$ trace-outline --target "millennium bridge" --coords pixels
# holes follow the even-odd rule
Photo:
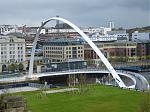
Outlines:
[[[0,79],[1,84],[2,83],[7,82],[31,80],[34,80],[42,77],[46,77],[51,76],[49,77],[56,76],[68,75],[75,74],[91,74],[95,73],[100,75],[99,76],[103,74],[111,74],[112,78],[112,80],[114,80],[117,86],[121,88],[130,88],[134,89],[145,90],[149,89],[149,84],[147,80],[141,75],[136,73],[126,72],[124,72],[116,71],[113,67],[109,62],[107,59],[96,45],[92,42],[88,36],[75,25],[69,21],[65,19],[58,17],[54,17],[42,22],[42,24],[39,28],[36,34],[35,41],[34,39],[32,50],[30,61],[29,69],[29,73],[24,76],[18,77],[4,78]],[[108,70],[102,71],[104,70],[100,70],[92,69],[94,70],[88,69],[71,70],[65,71],[54,72],[38,73],[33,73],[33,69],[34,59],[35,51],[37,43],[40,33],[42,29],[48,22],[52,21],[53,20],[58,20],[63,22],[67,24],[72,27],[75,31],[79,33],[83,39],[87,42],[96,53],[100,59],[104,64]],[[124,79],[123,81],[124,78],[120,78],[123,77],[121,76],[126,77],[131,80],[130,83],[126,83]],[[97,79],[97,83],[98,81],[100,79]]]

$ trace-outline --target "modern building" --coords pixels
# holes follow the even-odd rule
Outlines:
[[[150,41],[150,32],[140,32],[136,31],[132,33],[132,41],[142,41],[140,42],[145,41]]]
[[[105,42],[110,41],[108,42],[113,41],[128,41],[129,40],[129,36],[127,32],[126,34],[126,30],[123,30],[119,31],[108,31],[105,33],[93,33],[90,35],[89,36],[92,41],[98,41]]]
[[[128,57],[135,58],[137,55],[137,44],[136,42],[124,41],[126,42],[121,41],[118,41],[114,42],[95,42],[95,43],[98,47],[108,59],[118,57]],[[93,64],[98,64],[100,60],[99,59],[99,58],[93,50],[88,44],[85,44],[84,48],[84,52],[85,60],[91,60]],[[137,60],[135,59],[136,60],[132,60],[133,61]],[[130,61],[131,61],[131,60],[127,60]]]
[[[46,64],[53,66],[54,68],[58,68],[59,65],[60,66],[62,67],[59,67],[59,69],[61,68],[62,69],[66,69],[68,68],[68,64],[69,62],[70,69],[77,68],[82,68],[85,64],[86,66],[84,59],[84,48],[83,41],[72,38],[73,39],[67,39],[64,38],[60,39],[52,39],[46,42],[43,42],[43,56]]]
[[[17,25],[0,25],[0,34],[2,34],[10,31],[17,28]]]
[[[129,39],[129,34],[125,31],[127,30],[120,30],[116,31],[108,31],[107,34],[108,37],[116,37],[117,39],[117,41],[128,41]]]
[[[111,35],[103,35],[99,33],[94,33],[90,35],[89,34],[90,39],[95,42],[107,42],[110,41],[108,42],[113,41],[117,41],[117,36]]]
[[[25,39],[18,38],[14,36],[10,36],[12,35],[8,36],[1,36],[0,39],[0,72],[3,71],[3,67],[5,66],[5,68],[8,64],[15,63],[21,63],[26,61],[25,54]]]

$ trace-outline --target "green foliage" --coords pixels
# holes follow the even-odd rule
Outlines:
[[[150,55],[147,55],[146,58],[147,59],[149,60],[150,59]]]
[[[128,57],[120,56],[113,56],[115,57],[111,57],[110,56],[109,61],[114,62],[127,62],[129,58]]]
[[[93,64],[92,60],[88,60],[87,63],[87,65],[92,65]]]
[[[9,65],[8,66],[8,71],[13,72],[15,72],[15,70],[19,70],[20,72],[23,71],[24,67],[25,66],[21,63],[17,64],[18,63],[13,63]]]
[[[15,72],[16,66],[16,65],[12,63],[13,64],[8,65],[8,71]]]
[[[20,72],[23,71],[24,67],[25,66],[21,63],[19,63],[18,68]]]
[[[79,90],[78,91],[80,95],[83,95],[89,90],[88,87],[86,76],[85,74],[80,74],[79,79]]]

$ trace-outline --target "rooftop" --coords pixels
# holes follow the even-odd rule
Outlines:
[[[61,46],[68,45],[82,45],[84,41],[82,39],[78,38],[61,38],[59,39],[50,39],[46,42],[42,42],[44,46],[45,45],[57,45]]]

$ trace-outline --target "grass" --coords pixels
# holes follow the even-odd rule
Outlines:
[[[138,92],[129,90],[124,90],[112,87],[96,85],[97,86],[95,86],[86,93],[82,95],[76,94],[71,94],[71,92],[58,93],[52,94],[48,94],[45,96],[40,97],[42,95],[39,91],[29,92],[20,93],[18,94],[22,95],[27,98],[28,104],[28,109],[32,111],[30,112],[138,112],[139,108],[139,107],[144,96],[143,93]]]

